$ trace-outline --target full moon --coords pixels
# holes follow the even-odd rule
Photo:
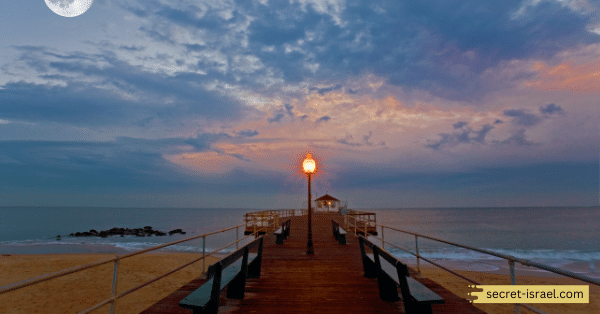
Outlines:
[[[62,16],[67,17],[73,17],[78,16],[82,14],[88,10],[92,4],[93,0],[45,0],[46,5],[55,13]]]

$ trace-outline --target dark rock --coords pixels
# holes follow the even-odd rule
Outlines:
[[[122,238],[126,235],[130,235],[140,237],[153,236],[151,235],[161,236],[165,236],[167,233],[157,230],[153,230],[151,226],[146,226],[143,228],[138,228],[132,229],[115,227],[108,230],[104,230],[99,232],[93,229],[88,232],[81,232],[71,233],[70,236],[79,237],[98,236],[104,238],[114,235],[120,235]],[[181,230],[183,229],[174,229],[167,234],[171,235],[176,233],[187,234]],[[56,237],[59,239],[60,235]]]
[[[172,235],[176,233],[185,234],[182,230],[183,229],[177,229],[169,231],[169,235]]]
[[[116,227],[106,231],[111,235],[121,235],[125,234],[125,229],[123,228],[116,228]]]

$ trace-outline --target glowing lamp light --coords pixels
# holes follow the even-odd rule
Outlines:
[[[314,251],[312,237],[312,215],[311,200],[312,202],[311,193],[311,176],[316,170],[316,165],[315,161],[310,153],[308,153],[302,164],[304,173],[307,174],[308,184],[308,216],[307,245],[307,249],[306,254],[310,255],[314,254]]]
[[[309,153],[308,153],[306,158],[303,161],[303,169],[304,173],[309,174],[310,174],[314,173],[316,168],[316,164],[314,159],[312,159],[312,155]]]

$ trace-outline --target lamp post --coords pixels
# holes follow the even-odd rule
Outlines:
[[[307,245],[307,249],[306,254],[310,255],[314,254],[312,238],[312,219],[311,196],[311,175],[315,172],[316,168],[316,164],[314,159],[312,159],[312,156],[309,152],[306,157],[303,161],[303,173],[307,174],[308,180],[308,230]]]

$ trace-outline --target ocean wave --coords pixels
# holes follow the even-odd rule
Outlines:
[[[586,252],[575,250],[570,250],[562,251],[545,249],[517,250],[486,248],[486,250],[505,255],[509,255],[517,258],[535,261],[548,261],[555,265],[575,261],[582,261],[587,262],[596,261],[600,261],[600,252]],[[469,250],[456,248],[441,248],[437,249],[419,250],[422,257],[440,260],[472,261],[491,260],[504,260],[495,256]],[[415,257],[413,255],[397,249],[393,248],[387,250],[398,258],[404,258]]]
[[[161,238],[154,238],[155,241],[131,241],[134,237],[116,237],[112,238],[65,238],[60,240],[52,239],[34,239],[24,240],[0,241],[0,250],[10,252],[11,247],[17,248],[21,251],[30,247],[32,251],[26,250],[29,254],[36,254],[35,248],[40,246],[45,247],[44,252],[49,248],[56,247],[56,254],[61,252],[60,246],[80,246],[80,253],[87,253],[92,248],[100,246],[109,247],[113,247],[131,252],[138,251],[151,248],[168,243]],[[200,253],[203,251],[202,244],[190,244],[182,243],[169,246],[158,250],[162,251]],[[231,247],[223,249],[217,253],[230,253],[235,251],[235,244]],[[218,248],[208,247],[204,249],[206,253],[210,253]],[[244,245],[240,242],[240,246]],[[216,246],[219,248],[222,246]]]
[[[39,239],[4,241],[0,241],[0,246],[6,251],[10,251],[10,247],[17,247],[22,248],[40,246],[56,246],[58,251],[60,246],[67,245],[82,245],[82,253],[86,252],[84,246],[110,246],[132,252],[150,248],[167,243],[168,239],[155,237],[151,238],[144,238],[145,241],[135,241],[140,238],[131,237],[87,238],[76,238],[66,237],[59,241],[55,239]],[[591,262],[600,261],[600,251],[594,251],[589,252],[574,250],[530,249],[532,250],[512,249],[484,248],[487,250],[501,254],[538,262],[557,267],[574,261],[585,262]],[[438,260],[463,261],[493,261],[504,260],[498,257],[474,251],[458,248],[421,248],[420,253],[422,257]],[[163,251],[188,252],[198,253],[202,252],[202,243],[180,243],[161,249]],[[392,247],[387,247],[388,251],[398,258],[415,258],[413,255]],[[205,251],[209,253],[222,246],[213,242],[210,247],[206,247]],[[229,253],[235,251],[235,246],[220,251],[220,253]]]

